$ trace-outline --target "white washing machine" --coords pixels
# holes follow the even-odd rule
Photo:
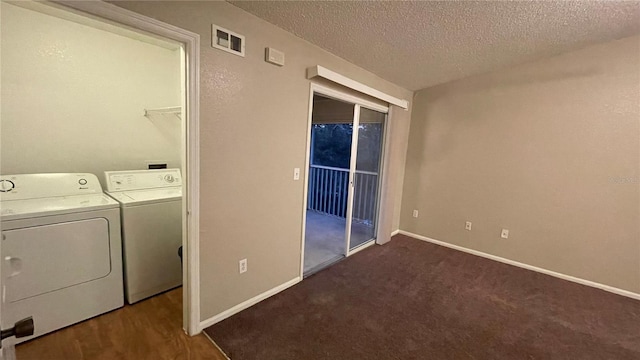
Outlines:
[[[179,168],[158,170],[124,171],[110,171],[105,173],[108,194],[120,203],[121,213],[124,265],[125,295],[127,302],[131,304],[159,293],[182,285],[182,269],[178,250],[182,243],[182,180]]]
[[[6,301],[3,309],[2,328],[11,327],[14,322],[29,316],[33,316],[35,328],[34,336],[22,338],[17,341],[22,342],[123,306],[123,281],[119,207],[117,202],[105,195],[95,174],[40,174],[4,175],[0,177],[0,200],[2,236],[2,273],[4,280]]]

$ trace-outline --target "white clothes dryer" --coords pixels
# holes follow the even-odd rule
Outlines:
[[[2,237],[2,271],[6,294],[2,328],[11,327],[14,322],[29,316],[33,316],[35,331],[33,336],[17,339],[22,342],[123,306],[123,282],[120,225],[120,213],[118,203],[104,194],[96,175],[83,173],[61,173],[57,174],[38,174],[6,175],[0,176],[0,201]]]

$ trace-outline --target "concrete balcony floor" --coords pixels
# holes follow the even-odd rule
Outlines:
[[[345,253],[345,235],[346,219],[323,214],[312,210],[308,210],[306,216],[305,252],[304,253],[304,273],[306,274],[314,272],[344,257]],[[374,228],[353,220],[351,236],[351,247],[352,249],[374,238]]]

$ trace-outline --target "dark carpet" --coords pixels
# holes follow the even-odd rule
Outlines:
[[[640,301],[628,298],[398,235],[388,245],[369,248],[244,311],[206,329],[207,333],[232,360],[399,359],[640,359]]]

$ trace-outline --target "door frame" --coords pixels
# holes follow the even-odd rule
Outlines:
[[[304,181],[302,216],[301,249],[300,270],[300,278],[304,280],[304,262],[306,235],[306,214],[308,203],[309,170],[310,164],[311,137],[313,110],[313,99],[315,94],[317,94],[345,102],[350,103],[354,105],[354,127],[358,119],[360,107],[366,108],[386,114],[386,119],[384,127],[381,162],[383,162],[390,148],[386,145],[387,133],[389,129],[390,117],[390,107],[378,104],[361,97],[357,96],[316,83],[312,82],[310,84],[309,96],[307,133],[305,158]],[[345,254],[345,258],[375,244],[375,241],[371,241],[359,247],[352,251],[349,248],[348,238],[345,238],[346,245]],[[352,157],[350,166],[348,186],[351,186],[353,180],[351,168],[354,168],[354,160]],[[348,210],[353,208],[351,199],[353,195],[353,191],[349,190]],[[376,215],[379,220],[381,213],[380,200],[376,210]],[[345,231],[345,235],[351,221],[349,218],[349,211],[347,211],[347,226]],[[387,176],[385,171],[379,181],[379,185],[383,184],[383,178]],[[352,154],[353,152],[354,143],[352,136]],[[384,166],[381,166],[379,170],[384,171]],[[378,189],[378,197],[382,193]],[[353,132],[357,137],[357,130]]]
[[[185,259],[183,263],[183,328],[191,336],[198,334],[201,330],[200,326],[199,225],[199,181],[200,177],[199,130],[199,102],[200,84],[199,80],[200,58],[200,35],[192,32],[99,0],[80,1],[64,0],[51,0],[52,5],[59,5],[68,10],[89,17],[93,16],[178,42],[182,44],[184,71],[182,75],[183,91],[182,105],[184,126],[182,127],[181,166],[184,182],[182,205],[183,243],[183,255]]]
[[[363,108],[370,109],[359,104],[354,104],[354,129],[352,137],[351,162],[349,172],[349,184],[353,190],[349,191],[349,196],[347,214],[347,226],[345,238],[346,240],[346,257],[347,257],[373,245],[376,241],[369,240],[365,243],[359,245],[352,250],[350,237],[353,217],[353,209],[355,202],[355,193],[356,189],[355,176],[357,172],[357,162],[359,135],[359,130],[361,110]],[[385,168],[387,131],[389,130],[389,112],[382,112],[385,116],[380,147],[381,152],[379,161],[378,184],[376,191],[376,205],[375,210],[376,218],[374,232],[377,240],[379,227],[378,225],[381,214],[380,210],[382,185],[386,173]]]

